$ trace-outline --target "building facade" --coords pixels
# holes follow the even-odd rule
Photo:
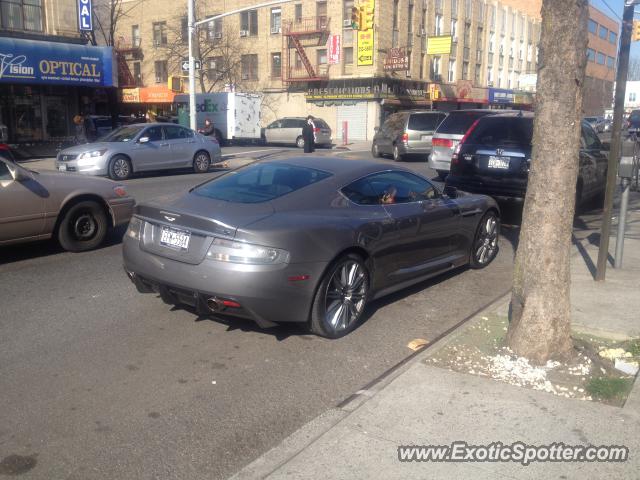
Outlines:
[[[589,6],[588,39],[586,77],[583,98],[583,110],[585,115],[603,115],[604,111],[611,108],[613,101],[613,91],[617,62],[617,52],[619,37],[619,23],[592,6]]]
[[[375,128],[393,111],[410,108],[433,108],[445,110],[469,107],[531,106],[530,79],[536,68],[536,47],[540,27],[539,19],[496,0],[301,0],[276,6],[249,11],[204,24],[199,30],[195,41],[201,66],[197,81],[197,92],[232,90],[264,92],[263,124],[282,116],[311,114],[322,118],[334,129],[334,137],[339,139],[346,121],[350,140],[371,140]],[[167,85],[172,76],[184,75],[181,65],[187,56],[186,6],[167,0],[136,0],[135,7],[118,23],[116,49],[126,61],[128,72],[121,80],[124,101],[132,111],[150,108],[163,113],[171,108],[172,94]],[[201,19],[254,4],[252,0],[228,0],[219,2],[196,2],[197,19]],[[373,28],[366,32],[352,29],[352,10],[354,6],[370,7],[373,12]]]
[[[10,142],[26,148],[30,145],[41,146],[63,143],[74,137],[73,117],[79,113],[106,113],[108,100],[107,89],[117,86],[111,48],[87,46],[79,30],[78,2],[74,0],[0,0],[0,123],[7,126]]]

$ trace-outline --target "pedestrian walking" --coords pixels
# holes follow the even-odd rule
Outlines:
[[[304,153],[313,153],[315,149],[315,140],[314,135],[315,126],[313,122],[313,118],[310,114],[307,118],[307,121],[302,130],[302,134],[304,141]]]

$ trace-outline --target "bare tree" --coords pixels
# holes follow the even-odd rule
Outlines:
[[[571,355],[572,345],[570,334],[570,254],[572,227],[575,207],[581,124],[582,91],[585,74],[587,37],[588,0],[542,0],[542,26],[536,100],[532,158],[520,236],[515,263],[507,343],[515,353],[540,364],[551,358],[565,358]]]
[[[127,16],[145,0],[138,0],[128,4],[123,0],[98,0],[93,3],[94,30],[89,33],[89,40],[94,45],[117,46],[117,41],[116,34],[118,27],[119,20]]]

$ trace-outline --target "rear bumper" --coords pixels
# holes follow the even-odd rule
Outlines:
[[[135,201],[132,197],[122,198],[114,199],[109,201],[109,207],[111,211],[113,221],[113,225],[116,226],[128,223],[131,218],[132,217],[135,205]]]
[[[402,143],[398,143],[398,149],[401,155],[429,155],[431,152],[431,147],[413,147],[410,145],[406,145]]]
[[[451,160],[451,156],[445,156],[433,149],[432,150],[430,156],[429,154],[428,165],[429,167],[435,170],[442,171],[450,171]]]
[[[500,202],[511,203],[520,203],[524,202],[526,192],[526,188],[515,188],[504,185],[502,186],[485,184],[481,182],[473,182],[455,175],[449,174],[446,180],[446,184],[466,192],[488,195]]]
[[[144,293],[159,292],[165,302],[173,304],[181,303],[193,306],[202,314],[218,314],[252,320],[264,329],[280,322],[307,322],[315,291],[315,287],[325,268],[327,263],[315,263],[268,265],[247,265],[205,260],[197,265],[187,264],[149,253],[140,249],[137,241],[125,236],[123,243],[124,269],[139,291]],[[213,312],[206,307],[206,300],[213,297],[236,302],[241,306]],[[294,281],[289,278],[307,275],[307,280]]]

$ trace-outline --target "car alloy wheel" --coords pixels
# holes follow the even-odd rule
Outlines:
[[[304,148],[305,144],[305,141],[303,137],[301,136],[297,138],[296,143],[297,147],[300,148]]]
[[[399,151],[399,149],[397,145],[394,145],[393,150],[393,157],[394,161],[398,162],[402,161],[402,156]]]
[[[380,157],[380,154],[378,145],[375,141],[372,146],[372,156],[376,158]]]
[[[360,262],[348,259],[335,270],[328,284],[325,296],[325,327],[335,335],[345,331],[356,322],[364,308],[368,286],[367,274]]]
[[[131,171],[129,162],[126,158],[122,157],[118,157],[113,160],[113,163],[111,168],[112,174],[112,178],[119,180],[127,179],[130,175]]]
[[[482,268],[488,265],[495,257],[498,251],[498,243],[500,227],[500,222],[495,213],[489,212],[483,218],[479,224],[475,239],[473,244],[472,259],[471,265],[475,268]]]
[[[210,164],[210,160],[208,154],[204,152],[198,152],[194,160],[194,171],[197,173],[203,173],[208,172]]]

